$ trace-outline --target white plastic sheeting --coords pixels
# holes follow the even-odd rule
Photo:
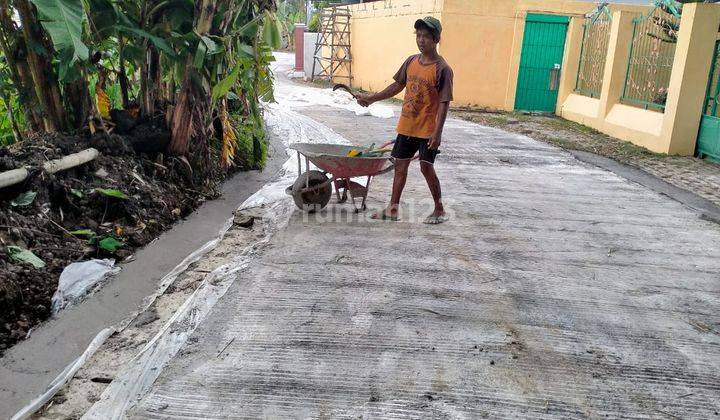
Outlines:
[[[264,218],[266,222],[266,236],[259,242],[242,251],[228,263],[211,272],[197,289],[163,328],[124,369],[104,391],[99,401],[84,415],[82,419],[121,419],[150,388],[161,372],[166,363],[171,360],[235,280],[234,274],[246,267],[256,250],[270,241],[272,234],[287,223],[293,207],[291,201],[285,193],[285,188],[292,183],[297,175],[296,152],[285,149],[289,157],[282,168],[276,180],[267,184],[243,203],[240,210],[265,206],[269,216]],[[266,105],[266,123],[273,136],[278,136],[286,147],[297,142],[349,144],[348,140],[327,127],[299,114],[283,103]]]
[[[311,86],[305,86],[297,84],[290,84],[278,83],[275,90],[275,97],[278,103],[286,107],[300,108],[312,106],[327,106],[351,111],[360,116],[369,116],[388,119],[394,117],[394,112],[392,107],[381,103],[376,103],[366,108],[357,104],[350,94],[342,90],[334,91],[331,89],[321,89]],[[295,58],[294,54],[282,53],[275,53],[276,60],[273,64],[273,71],[277,74],[283,72],[283,69],[289,69],[293,68]]]
[[[282,139],[288,159],[283,165],[277,178],[273,181],[265,185],[245,201],[245,208],[256,207],[286,198],[285,189],[293,183],[298,175],[296,152],[286,148],[290,145],[296,143],[318,143],[351,144],[348,140],[329,128],[317,122],[294,111],[284,104],[268,104],[266,107],[265,118],[268,130],[274,135]],[[303,171],[305,170],[303,161]],[[315,167],[311,164],[311,168]]]
[[[111,274],[115,274],[120,271],[120,267],[115,267],[115,260],[111,259],[94,259],[87,261],[73,263],[67,266],[63,271],[60,276],[58,288],[51,299],[51,305],[52,315],[56,314],[62,309],[78,301],[87,294],[93,290]]]
[[[268,208],[269,217],[264,220],[266,224],[266,235],[262,240],[249,246],[237,255],[228,263],[210,272],[198,288],[184,303],[173,316],[143,349],[133,358],[104,391],[99,400],[85,414],[81,419],[99,419],[106,420],[126,418],[127,411],[133,407],[140,397],[147,393],[161,372],[166,363],[174,357],[190,336],[206,317],[220,298],[225,294],[236,278],[235,274],[245,268],[254,254],[264,245],[268,243],[273,233],[287,222],[290,212],[288,203],[279,202]]]
[[[111,327],[103,330],[95,337],[86,349],[81,356],[80,356],[63,370],[53,382],[51,383],[43,394],[32,401],[26,406],[14,415],[10,420],[20,420],[28,418],[39,409],[62,388],[69,379],[73,377],[76,373],[97,350],[105,341],[109,337],[116,331]]]
[[[294,107],[315,106],[327,106],[344,109],[354,112],[357,116],[370,116],[388,119],[394,117],[394,112],[390,107],[380,104],[373,104],[368,107],[361,107],[350,94],[342,90],[334,91],[331,89],[326,89],[320,90],[316,88],[306,88],[300,87],[293,90],[293,92],[284,98],[286,104]]]
[[[317,92],[317,88],[279,85],[275,87],[277,103],[264,104],[266,125],[272,134],[282,139],[288,158],[275,180],[267,184],[249,198],[240,206],[240,210],[266,206],[276,217],[274,221],[268,221],[268,235],[258,243],[245,250],[229,263],[220,267],[209,274],[168,323],[125,368],[103,393],[100,400],[82,418],[97,419],[124,418],[126,412],[149,388],[160,373],[164,364],[173,357],[185,341],[210,311],[219,298],[223,296],[234,280],[233,274],[245,267],[255,249],[270,240],[271,234],[288,221],[292,206],[291,201],[285,193],[285,188],[293,183],[297,175],[296,153],[286,148],[291,144],[300,142],[317,143],[351,144],[348,140],[327,127],[290,109],[310,105],[326,105],[349,109],[352,105],[344,100],[337,99],[340,94],[327,90],[323,94],[309,93],[303,95],[292,92],[299,88]],[[113,333],[124,330],[140,313],[145,311],[190,265],[215,248],[232,226],[232,216],[227,221],[216,237],[191,254],[162,279],[156,293],[146,298],[140,311],[116,325],[100,332],[81,356],[52,381],[45,392],[36,398],[14,416],[13,420],[27,418],[51,399],[59,389],[69,381],[77,371]],[[381,109],[375,113],[388,115],[388,111],[377,106],[373,109]],[[334,100],[325,99],[325,95],[333,95]],[[280,64],[288,59],[280,56]]]

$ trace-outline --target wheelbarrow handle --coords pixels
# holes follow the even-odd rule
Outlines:
[[[395,166],[394,161],[393,164],[388,166],[388,167],[372,175],[368,175],[372,177],[382,175],[391,171],[394,170]]]
[[[397,141],[394,139],[385,143],[378,148],[379,149],[383,149],[395,143]]]
[[[395,168],[395,165],[394,158],[391,157],[389,160],[393,163],[392,164],[386,168],[380,171],[375,174],[368,176],[378,176],[386,173],[389,172]],[[410,161],[419,160],[419,155],[418,157],[417,155],[410,159]]]

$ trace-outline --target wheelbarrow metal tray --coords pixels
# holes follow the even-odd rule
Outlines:
[[[348,178],[366,176],[373,176],[381,173],[386,166],[390,164],[388,157],[348,157],[347,154],[358,146],[329,144],[315,144],[299,143],[290,145],[290,148],[305,156],[316,166],[323,171],[331,174],[335,178]]]

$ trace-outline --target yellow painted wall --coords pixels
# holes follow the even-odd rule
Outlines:
[[[500,2],[489,0],[447,0],[442,15],[444,32],[441,44],[441,53],[454,70],[454,105],[470,105],[500,109],[504,109],[511,68],[511,56],[515,35],[515,10],[518,2],[514,0],[507,0]]]
[[[720,23],[720,4],[694,4],[685,6],[683,10],[683,19],[677,41],[677,53],[670,80],[660,148],[671,154],[690,155],[694,154],[706,92],[716,38],[709,35],[717,34]]]
[[[524,28],[524,22],[527,12],[581,16],[596,7],[593,1],[554,0],[386,0],[350,6],[353,14],[352,23],[353,86],[372,91],[380,91],[392,82],[392,77],[407,56],[418,53],[415,43],[413,24],[418,18],[431,15],[441,20],[444,29],[439,49],[441,54],[453,68],[455,73],[454,106],[467,105],[500,109],[513,110]],[[622,5],[622,9],[639,10],[643,8]]]
[[[354,86],[371,91],[380,91],[392,82],[392,77],[408,55],[417,54],[413,26],[415,19],[430,15],[442,20],[444,30],[439,52],[455,70],[454,104],[513,110],[526,16],[530,13],[557,14],[571,17],[558,96],[557,114],[661,153],[693,154],[696,139],[703,93],[707,82],[710,57],[720,22],[720,4],[687,4],[680,32],[675,61],[670,78],[666,112],[662,113],[635,108],[620,103],[632,33],[631,19],[650,10],[647,6],[612,5],[611,10],[615,12],[601,97],[597,99],[584,98],[574,92],[582,34],[581,27],[584,15],[597,7],[593,1],[553,0],[386,0],[353,5],[351,29]]]
[[[370,91],[380,91],[393,82],[392,78],[408,56],[418,53],[413,26],[417,19],[430,15],[440,19],[444,0],[387,0],[382,2],[362,3],[351,6],[353,16],[351,23],[351,39],[353,63],[353,86]]]
[[[574,93],[558,99],[562,102],[558,113],[565,118],[594,128],[607,134],[636,144],[658,153],[689,155],[694,153],[713,51],[720,21],[720,5],[714,4],[685,4],[677,45],[671,73],[669,77],[666,107],[664,112],[648,110],[620,103],[626,76],[632,33],[632,19],[637,14],[629,12],[616,12],[614,16],[601,96],[597,101]],[[576,77],[577,71],[567,73],[564,77],[571,79]]]

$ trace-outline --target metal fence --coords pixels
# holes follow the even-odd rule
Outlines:
[[[593,98],[599,98],[601,93],[603,81],[605,65],[608,51],[612,19],[606,5],[585,18],[583,37],[578,74],[576,83],[575,92]]]
[[[676,50],[677,38],[681,20],[678,12],[664,7],[657,6],[647,15],[641,16],[633,20],[634,29],[629,62],[627,72],[625,85],[621,101],[627,104],[660,111],[664,111],[667,99],[667,94]]]
[[[704,114],[715,117],[720,117],[720,108],[718,102],[720,98],[720,42],[717,42],[709,81],[706,101],[705,105]]]

